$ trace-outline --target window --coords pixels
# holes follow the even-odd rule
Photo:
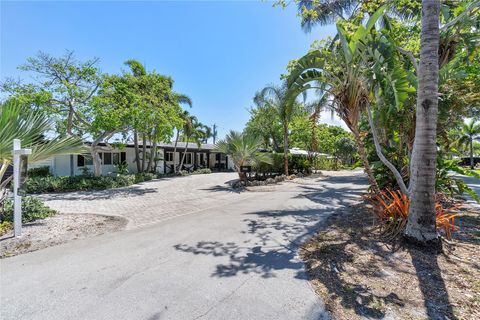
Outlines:
[[[173,162],[173,152],[166,152],[165,156],[165,160],[168,162]]]
[[[192,164],[193,157],[192,153],[187,153],[185,157],[185,164],[190,164],[188,165]]]
[[[93,162],[91,157],[90,156],[78,155],[77,158],[77,167],[83,167],[87,165],[93,165]]]
[[[113,165],[118,165],[120,162],[120,154],[118,153],[113,153],[112,156]]]
[[[85,165],[85,160],[84,156],[80,155],[78,155],[77,158],[77,167],[84,167]]]
[[[126,163],[126,152],[121,152],[120,155],[120,159],[121,163]]]
[[[112,153],[108,153],[106,152],[104,153],[103,154],[103,164],[106,165],[112,165]]]

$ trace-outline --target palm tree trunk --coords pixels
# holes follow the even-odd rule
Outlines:
[[[185,149],[183,154],[182,157],[179,168],[180,168],[181,171],[181,169],[183,166],[183,165],[186,155],[187,152],[189,141],[188,142],[189,138],[188,136],[187,139]]]
[[[473,171],[474,168],[474,164],[473,149],[473,138],[471,138],[470,141],[469,145],[470,149],[470,167]]]
[[[352,131],[356,143],[359,155],[363,163],[365,172],[367,175],[367,177],[371,186],[371,190],[376,194],[380,194],[380,190],[377,182],[374,176],[372,171],[368,160],[363,142],[361,140],[360,135],[358,131],[359,130],[355,128],[350,130]]]
[[[150,157],[148,167],[148,171],[151,172],[155,173],[156,171],[156,163],[155,159],[157,155],[157,141],[155,140],[152,145],[151,148],[150,153]]]
[[[288,123],[285,119],[283,126],[284,144],[284,172],[285,176],[288,176],[289,175],[288,164]]]
[[[137,172],[140,173],[141,171],[140,162],[139,151],[138,138],[138,134],[137,130],[134,130],[134,142],[135,156],[135,160],[137,168]]]
[[[146,158],[146,135],[144,132],[142,135],[142,154],[141,171],[144,172],[145,172]]]
[[[318,119],[318,115],[316,112],[311,118],[312,121],[311,126],[311,136],[312,134],[311,141],[311,151],[317,152],[318,150],[318,143],[316,133]]]
[[[173,157],[173,167],[174,173],[177,173],[176,158],[176,154],[177,146],[179,138],[179,134],[180,130],[177,129],[177,132],[174,146]]]
[[[411,167],[409,193],[411,201],[408,220],[405,233],[407,238],[419,243],[425,244],[429,242],[438,243],[438,236],[436,230],[435,201],[436,159],[437,154],[436,139],[437,116],[438,110],[438,76],[439,22],[440,0],[422,0],[422,9],[420,55],[418,74],[418,82],[416,116],[416,131],[411,161]]]

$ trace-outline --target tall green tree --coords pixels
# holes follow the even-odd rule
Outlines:
[[[247,135],[254,135],[262,137],[264,148],[271,148],[276,151],[280,149],[282,137],[282,124],[277,110],[274,105],[262,103],[256,99],[255,106],[250,109],[250,118],[246,125],[244,130]]]
[[[288,95],[288,87],[286,81],[279,86],[273,85],[264,88],[256,94],[254,100],[257,105],[264,105],[268,107],[274,108],[277,112],[282,123],[283,137],[284,167],[284,175],[289,175],[288,171],[289,133],[289,123],[297,108],[299,110],[299,105],[296,101],[296,96],[293,98]]]
[[[128,60],[124,63],[130,67],[131,74],[135,80],[132,89],[135,93],[134,103],[131,108],[132,124],[131,128],[133,132],[135,151],[135,159],[138,172],[154,171],[153,165],[157,156],[157,146],[159,141],[166,141],[170,140],[174,132],[174,128],[180,127],[182,123],[180,103],[185,103],[191,105],[191,99],[186,96],[173,91],[173,80],[169,77],[159,74],[156,71],[148,72],[141,63],[135,60]],[[140,151],[139,136],[141,135],[142,141],[142,146]],[[147,152],[147,144],[149,147],[149,152]]]
[[[63,56],[56,57],[40,51],[35,57],[28,58],[26,63],[19,67],[20,70],[31,73],[35,81],[29,84],[13,83],[8,81],[2,85],[3,90],[8,90],[11,95],[24,101],[29,97],[33,100],[43,100],[41,108],[56,119],[56,130],[62,134],[82,136],[89,124],[88,120],[89,106],[92,98],[100,87],[102,78],[97,66],[100,59],[96,58],[82,62],[77,60],[73,51],[67,51]]]
[[[480,137],[480,124],[473,119],[466,123],[462,123],[461,127],[458,133],[457,141],[456,141],[459,146],[466,148],[469,150],[470,161],[470,165],[471,169],[474,169],[474,143],[476,139]]]
[[[327,43],[296,61],[288,77],[288,96],[296,96],[300,92],[314,88],[325,90],[331,98],[330,106],[345,123],[354,136],[358,151],[361,158],[373,192],[379,193],[379,188],[371,168],[366,152],[359,125],[362,112],[366,109],[369,103],[369,94],[368,81],[363,72],[363,58],[360,51],[361,45],[383,12],[384,7],[376,12],[368,21],[365,26],[361,25],[352,37],[352,42],[347,40],[347,33],[340,24],[337,24],[339,42]]]

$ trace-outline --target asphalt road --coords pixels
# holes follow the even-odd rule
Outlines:
[[[234,193],[218,185],[210,185],[212,206],[178,215],[151,225],[77,241],[6,259],[1,261],[1,319],[86,319],[90,320],[99,319],[223,319],[328,319],[322,303],[315,294],[306,278],[303,264],[297,257],[298,246],[321,225],[326,216],[356,202],[365,189],[367,183],[360,171],[333,173],[323,177],[304,180],[300,183],[288,182],[260,192]],[[214,206],[216,194],[221,198],[221,206]],[[168,206],[156,210],[168,211]]]

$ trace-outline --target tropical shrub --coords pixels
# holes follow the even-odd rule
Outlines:
[[[41,166],[43,167],[33,168],[28,170],[27,172],[27,176],[32,177],[45,177],[50,175],[50,170],[49,166]]]
[[[126,162],[122,162],[115,165],[116,168],[116,172],[121,175],[129,174],[128,165]]]
[[[194,174],[208,174],[212,173],[212,172],[210,168],[200,168],[202,169],[198,169],[191,173]]]
[[[24,190],[28,193],[66,192],[74,191],[99,190],[115,188],[128,186],[133,184],[151,180],[157,177],[154,173],[142,173],[137,174],[110,176],[101,176],[97,177],[89,175],[85,176],[84,175],[71,177],[67,176],[28,177],[23,186]]]
[[[7,232],[13,228],[13,224],[9,221],[3,221],[1,222],[0,223],[0,236],[2,236],[7,233]]]
[[[408,219],[410,203],[410,200],[407,195],[398,190],[396,191],[385,189],[380,194],[371,196],[371,202],[373,207],[373,211],[378,218],[381,232],[384,237],[388,240],[392,240],[396,238],[404,232]],[[447,239],[451,239],[453,233],[456,229],[454,221],[456,214],[452,213],[459,207],[454,205],[445,209],[439,195],[436,202],[436,221],[437,229],[444,233]]]
[[[31,222],[39,219],[43,219],[56,214],[57,212],[47,206],[39,199],[35,197],[22,197],[22,222],[25,223]],[[5,201],[3,210],[0,214],[0,220],[3,224],[3,222],[12,222],[14,213],[13,206],[13,200],[9,198]]]
[[[259,137],[238,132],[232,130],[226,135],[225,139],[218,142],[215,149],[228,155],[232,160],[240,179],[242,180],[246,179],[246,174],[240,171],[241,166],[252,166],[254,170],[262,164],[262,163],[271,164],[273,161],[270,153],[259,152],[262,145],[262,141]]]
[[[329,157],[325,157],[319,156],[320,157],[315,157],[313,160],[313,168],[316,170],[335,170],[337,169],[337,165],[335,163],[335,159]]]

